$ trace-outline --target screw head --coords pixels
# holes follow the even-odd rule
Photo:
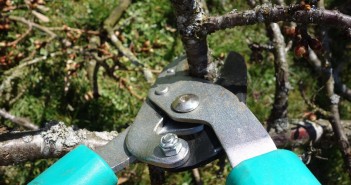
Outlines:
[[[167,93],[169,89],[167,86],[165,87],[160,86],[162,87],[157,87],[155,91],[155,94],[158,95],[162,95]]]
[[[168,70],[166,71],[168,75],[172,75],[175,74],[175,70],[171,68],[170,69],[166,69]]]
[[[182,145],[177,136],[178,135],[176,135],[172,133],[167,133],[167,134],[161,137],[160,146],[165,156],[172,156],[177,155],[180,151],[182,147]]]
[[[173,102],[171,106],[174,111],[181,113],[185,113],[190,112],[197,108],[199,104],[199,100],[198,96],[197,96],[193,94],[185,94],[176,98]]]

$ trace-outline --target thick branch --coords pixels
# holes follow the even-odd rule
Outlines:
[[[92,132],[85,129],[75,130],[71,127],[67,127],[61,121],[58,124],[54,125],[47,129],[39,131],[22,132],[8,133],[0,135],[0,166],[23,162],[38,159],[59,157],[70,151],[76,146],[80,144],[83,144],[94,150],[96,148],[104,145],[117,136],[117,132]]]
[[[208,68],[210,60],[209,58],[208,47],[206,38],[206,34],[197,34],[197,32],[202,32],[201,25],[205,18],[205,14],[199,3],[195,0],[171,0],[172,4],[174,8],[177,19],[177,26],[182,39],[183,44],[186,52],[190,73],[193,76],[203,78],[208,74]]]
[[[258,23],[264,22],[268,23],[281,21],[301,23],[308,24],[312,23],[315,24],[320,24],[342,28],[346,29],[351,37],[351,17],[347,15],[341,13],[337,11],[326,10],[322,9],[310,10],[303,10],[303,7],[301,5],[279,6],[276,5],[272,6],[265,4],[261,6],[257,6],[254,10],[248,10],[241,12],[232,12],[222,16],[210,17],[205,20],[203,24],[205,31],[202,29],[202,33],[208,34],[216,31],[221,30],[228,28],[232,28],[236,26],[250,25]]]

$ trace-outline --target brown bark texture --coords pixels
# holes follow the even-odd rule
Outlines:
[[[190,71],[190,74],[195,77],[204,78],[208,73],[208,67],[210,62],[206,34],[198,34],[202,29],[202,24],[205,19],[206,15],[199,2],[195,0],[171,0],[172,4],[174,8],[177,19],[177,25],[186,53]]]

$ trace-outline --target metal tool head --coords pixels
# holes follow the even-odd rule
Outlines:
[[[126,138],[126,146],[129,152],[139,160],[147,163],[174,171],[181,171],[186,169],[193,168],[213,160],[219,155],[223,153],[221,146],[212,129],[206,126],[199,124],[192,124],[174,121],[161,109],[160,109],[153,103],[147,99],[140,110],[134,122],[131,126]],[[176,81],[183,80],[187,73],[187,62],[184,56],[169,65],[160,76],[158,81],[150,93],[157,97],[172,96],[167,92],[171,91],[171,88],[162,84],[162,80],[167,79],[166,81]],[[178,101],[173,102],[173,109],[182,112],[188,112],[196,109],[196,97],[189,96],[185,97],[178,97]],[[181,149],[177,148],[168,153],[160,145],[161,137],[169,133],[177,134],[182,145]]]
[[[212,84],[204,80],[187,76],[185,71],[183,61],[176,61],[179,63],[174,65],[175,67],[170,68],[175,69],[184,68],[179,74],[170,78],[166,71],[160,74],[155,86],[152,87],[148,96],[151,102],[155,105],[172,119],[178,122],[188,123],[203,124],[210,126],[214,131],[229,159],[232,165],[235,166],[244,160],[275,150],[276,146],[262,125],[244,103],[240,102],[236,96],[226,89],[218,85]],[[199,105],[194,110],[186,112],[175,111],[172,107],[172,103],[179,97],[186,94],[193,94],[197,96]],[[153,92],[159,87],[168,87],[169,89],[166,95],[158,96]]]
[[[188,65],[185,57],[176,60],[168,66],[159,76],[156,83],[149,91],[148,98],[142,106],[133,124],[125,131],[103,149],[98,152],[108,163],[116,171],[136,160],[175,171],[179,171],[190,168],[193,168],[209,162],[219,156],[224,149],[233,167],[244,160],[276,149],[275,145],[261,124],[244,103],[240,102],[233,93],[218,85],[212,84],[205,80],[195,78],[188,76]],[[163,146],[161,138],[169,133],[176,134],[178,139],[171,142],[173,147],[169,148]]]

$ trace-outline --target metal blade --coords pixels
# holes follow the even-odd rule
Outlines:
[[[135,162],[136,158],[132,155],[130,153],[126,147],[125,144],[125,139],[127,134],[129,130],[129,126],[127,129],[122,132],[115,138],[106,145],[96,149],[95,152],[97,153],[104,159],[114,172],[117,172],[130,165],[130,164]]]
[[[241,102],[246,102],[247,84],[247,69],[246,65],[245,60],[241,54],[231,51],[228,55],[220,71],[220,76],[216,83],[224,87],[233,93],[238,97]]]
[[[177,72],[171,77],[167,72],[169,68],[160,74],[156,85],[150,89],[148,98],[172,119],[179,122],[205,124],[211,126],[227,155],[230,162],[233,167],[237,165],[244,160],[276,150],[276,146],[265,129],[260,122],[244,103],[239,101],[237,97],[231,92],[221,86],[210,83],[204,80],[186,76],[186,73],[182,73],[184,61],[176,61],[172,65],[172,69],[176,69]],[[181,113],[173,111],[171,103],[184,94],[192,94],[198,97],[199,104],[196,109],[186,113]],[[155,94],[156,90],[168,88],[168,92],[162,95]]]

